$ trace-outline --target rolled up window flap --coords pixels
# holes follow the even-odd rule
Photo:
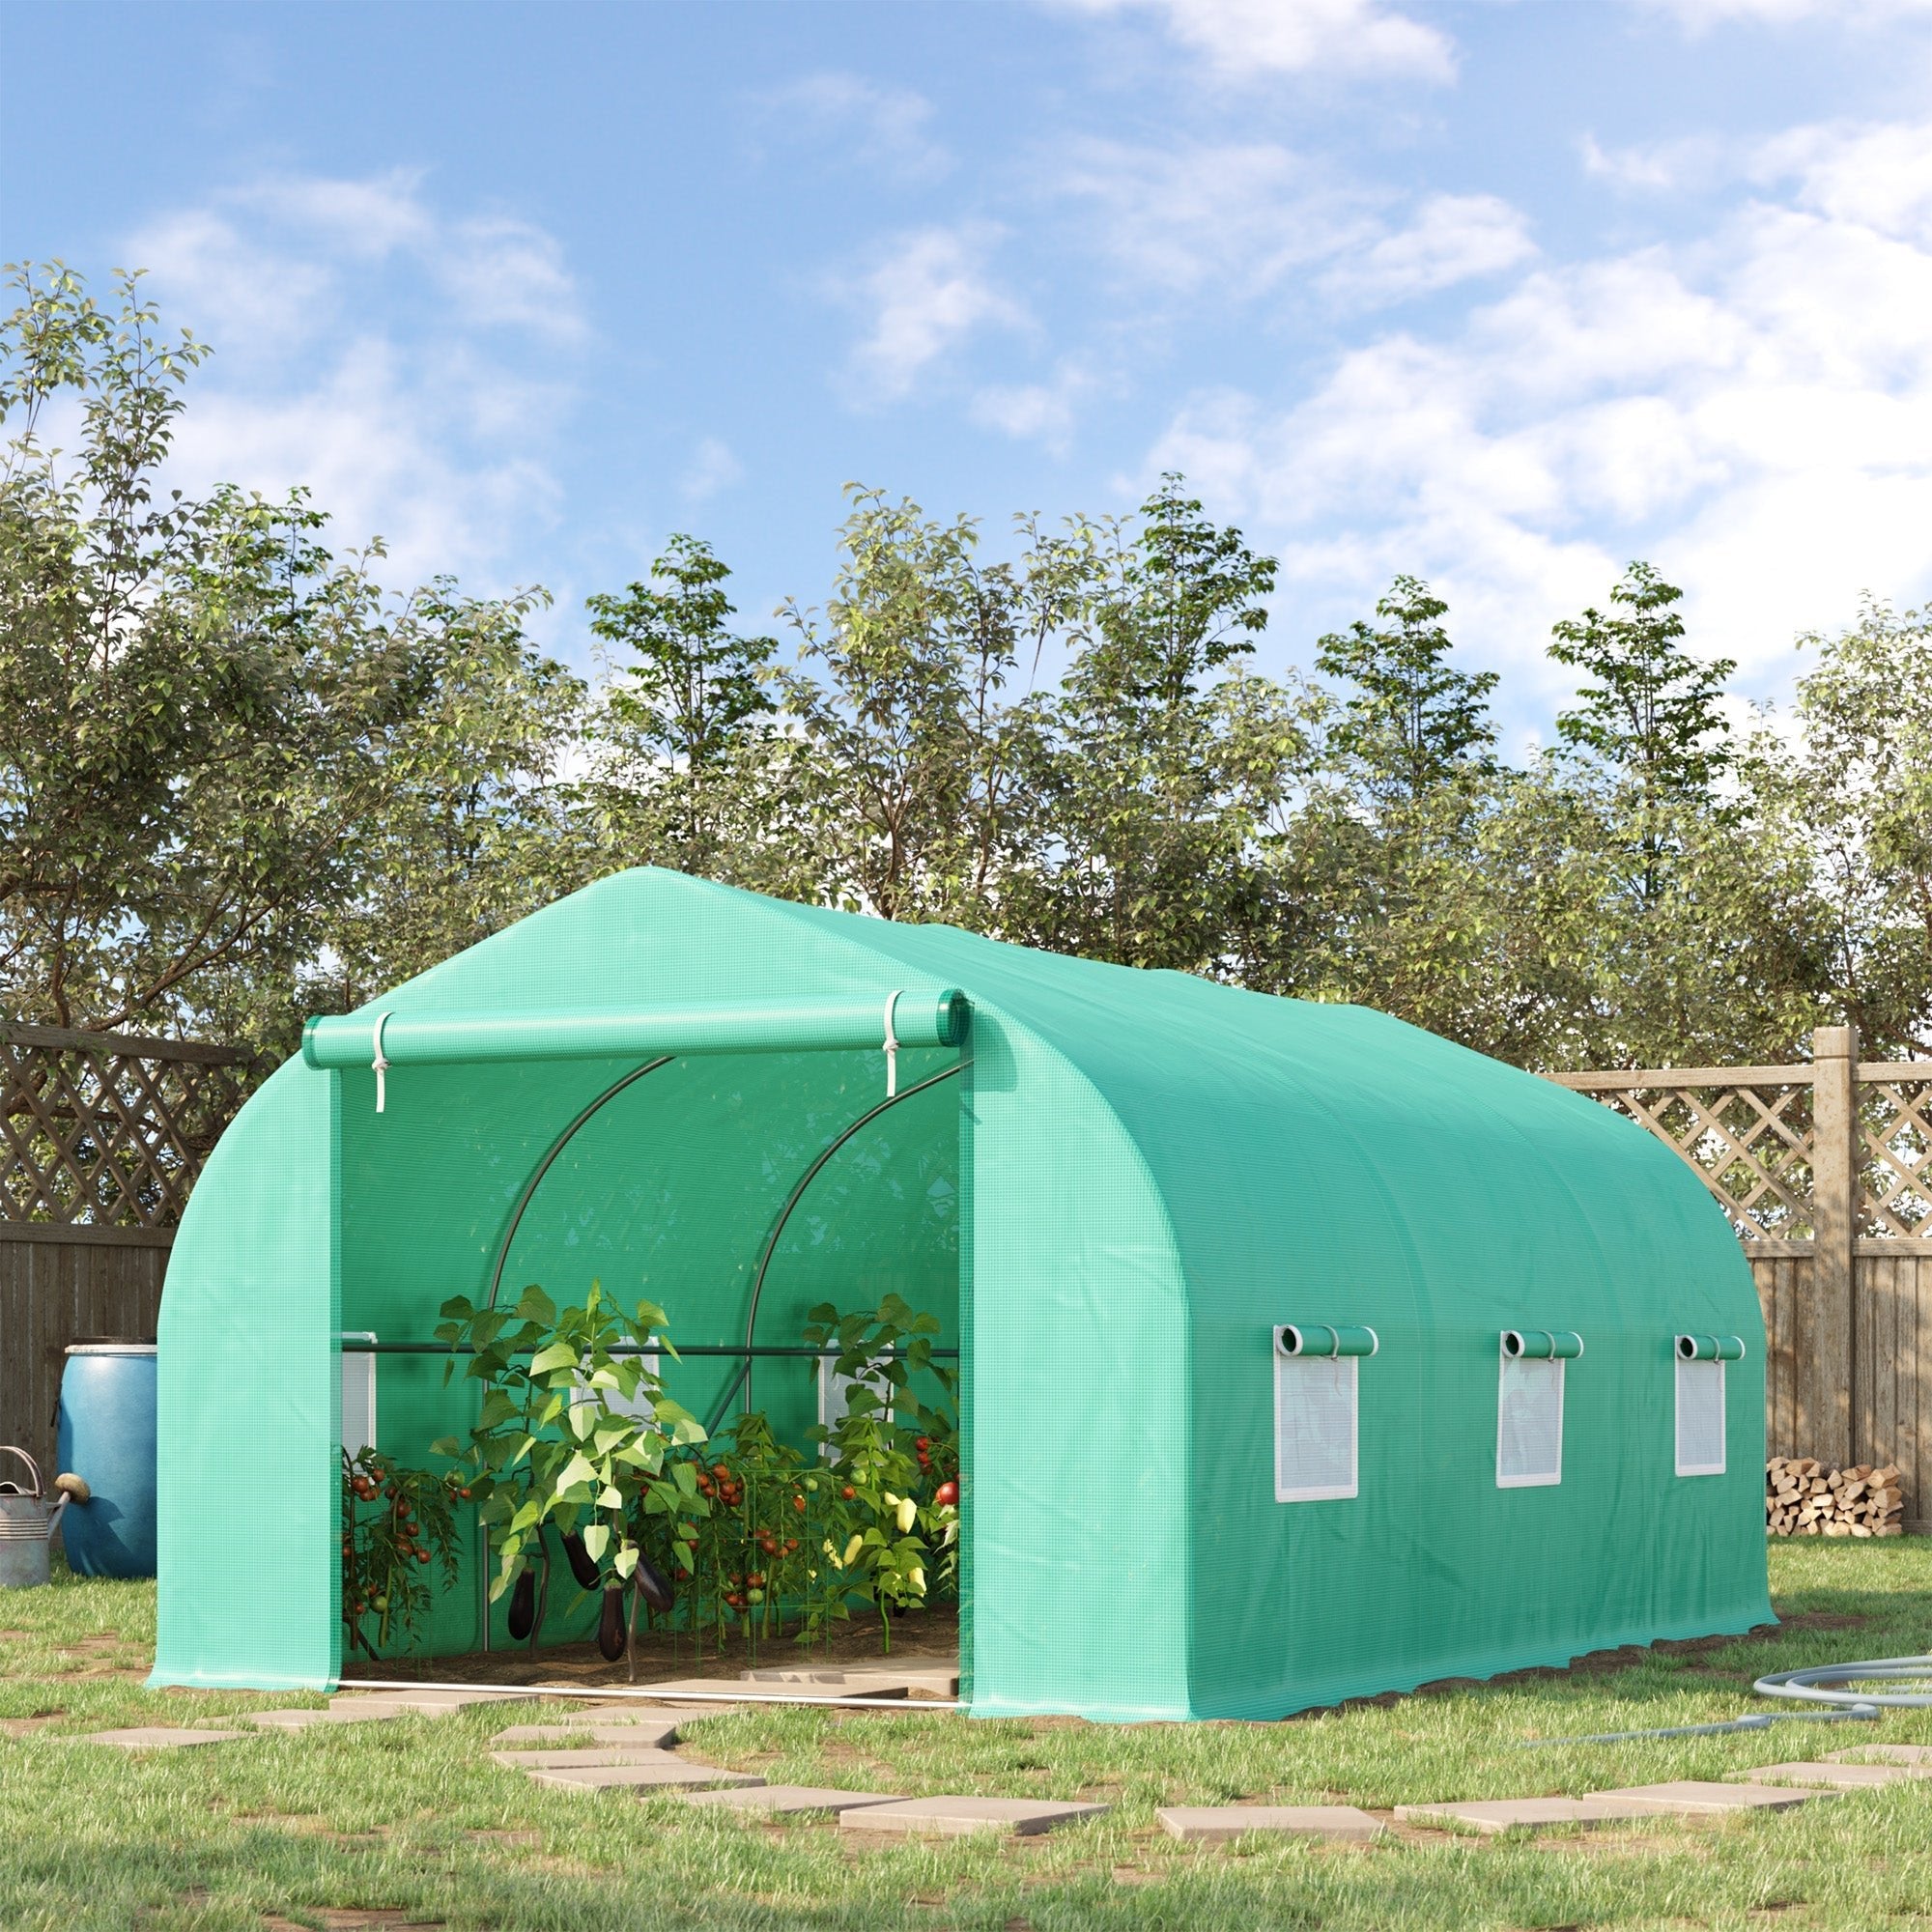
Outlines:
[[[1747,1350],[1743,1338],[1736,1336],[1722,1336],[1681,1334],[1676,1337],[1676,1352],[1679,1359],[1685,1361],[1738,1361],[1744,1358]]]
[[[1373,1328],[1362,1326],[1339,1326],[1316,1323],[1282,1324],[1275,1329],[1277,1350],[1284,1356],[1322,1358],[1375,1355],[1378,1351],[1378,1336]]]
[[[1537,1329],[1502,1330],[1501,1343],[1503,1355],[1512,1359],[1573,1359],[1580,1357],[1584,1351],[1583,1340],[1576,1332]]]

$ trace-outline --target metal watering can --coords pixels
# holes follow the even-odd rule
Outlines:
[[[27,1587],[49,1582],[49,1541],[70,1498],[87,1501],[90,1491],[79,1477],[65,1475],[56,1479],[59,1500],[49,1509],[39,1465],[27,1452],[14,1445],[0,1445],[0,1453],[18,1458],[31,1473],[32,1490],[23,1492],[14,1481],[0,1481],[0,1588]]]

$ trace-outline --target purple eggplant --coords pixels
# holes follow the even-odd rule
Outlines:
[[[637,1586],[649,1607],[660,1614],[669,1613],[676,1599],[670,1582],[646,1555],[639,1549],[636,1577]]]
[[[587,1591],[598,1585],[601,1574],[599,1565],[589,1554],[581,1532],[571,1531],[562,1533],[560,1538],[566,1557],[573,1575],[580,1587]]]
[[[600,1653],[606,1661],[614,1662],[625,1654],[627,1634],[623,1604],[624,1592],[621,1585],[610,1585],[604,1591],[597,1641]]]
[[[509,1635],[515,1640],[521,1641],[528,1637],[536,1626],[536,1581],[533,1569],[526,1566],[518,1577],[511,1593],[507,1618]]]

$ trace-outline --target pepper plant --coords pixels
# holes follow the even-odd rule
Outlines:
[[[457,1477],[407,1467],[364,1445],[355,1456],[342,1451],[342,1613],[352,1650],[358,1646],[373,1660],[393,1633],[413,1634],[433,1600],[425,1572],[440,1564],[445,1588],[455,1585],[458,1570],[455,1504],[469,1500],[473,1492]]]
[[[608,1587],[627,1590],[626,1649],[635,1677],[635,1632],[640,1588],[655,1581],[639,1569],[644,1523],[661,1520],[680,1570],[710,1505],[698,1492],[694,1463],[671,1451],[703,1443],[706,1432],[690,1412],[667,1395],[653,1364],[653,1347],[675,1359],[662,1309],[645,1300],[629,1310],[592,1282],[582,1304],[560,1310],[540,1287],[530,1286],[511,1309],[478,1308],[460,1295],[442,1303],[439,1339],[474,1351],[466,1373],[485,1385],[481,1410],[467,1441],[444,1437],[436,1452],[464,1459],[475,1472],[469,1485],[481,1500],[480,1516],[495,1535],[499,1569],[489,1593],[495,1602],[543,1554],[545,1526],[577,1537]]]

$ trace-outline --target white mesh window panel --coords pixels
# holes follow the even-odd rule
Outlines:
[[[588,1385],[587,1371],[580,1370],[577,1385],[571,1392],[570,1400],[573,1406],[583,1406],[593,1401],[594,1396],[600,1396],[611,1412],[647,1423],[655,1416],[655,1406],[647,1390],[640,1385],[635,1395],[627,1399],[619,1389],[607,1388],[593,1392]],[[642,1369],[655,1374],[659,1366],[659,1350],[653,1346],[640,1358]]]
[[[341,1445],[353,1458],[364,1448],[377,1448],[377,1357],[374,1353],[344,1350],[340,1355],[341,1394]],[[346,1336],[345,1340],[374,1343],[377,1338],[373,1333]]]
[[[835,1429],[847,1413],[849,1394],[856,1379],[837,1373],[834,1357],[821,1357],[818,1366],[818,1420],[828,1430]],[[882,1411],[873,1411],[882,1421],[891,1421],[892,1409],[890,1400],[886,1400]],[[870,1385],[875,1396],[881,1393],[881,1384],[874,1380]],[[870,1366],[885,1367],[885,1357]],[[829,1442],[825,1447],[825,1454],[831,1454]]]
[[[1723,1475],[1725,1468],[1724,1362],[1719,1361],[1680,1361],[1676,1362],[1676,1408],[1675,1454],[1677,1476]]]
[[[1357,1357],[1289,1357],[1277,1352],[1275,1356],[1275,1493],[1277,1502],[1351,1498],[1357,1495]]]
[[[1565,1360],[1502,1356],[1500,1360],[1496,1480],[1498,1488],[1550,1486],[1561,1482],[1563,1404]]]

